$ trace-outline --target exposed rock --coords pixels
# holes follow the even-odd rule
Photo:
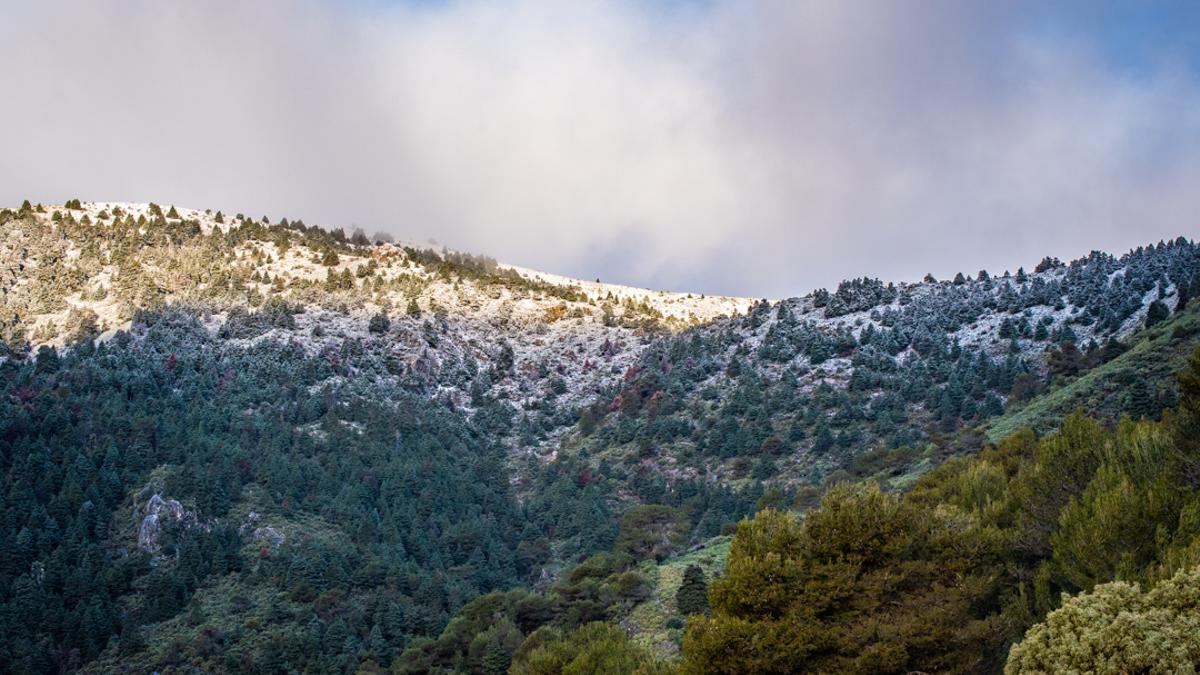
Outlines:
[[[140,523],[138,531],[138,549],[145,552],[153,553],[158,551],[160,547],[159,540],[163,519],[168,518],[187,527],[195,524],[195,515],[187,510],[177,501],[173,499],[164,499],[159,493],[155,493],[147,502],[143,510],[144,515]]]
[[[255,527],[256,523],[260,520],[260,514],[254,511],[250,511],[247,515],[247,521],[240,526],[238,531],[240,535],[244,535],[250,530],[252,540],[256,542],[267,542],[271,548],[276,548],[286,542],[286,536],[280,531],[270,526]]]
[[[286,539],[285,535],[281,532],[270,526],[260,527],[255,529],[252,536],[254,541],[266,541],[270,546],[274,548],[283,544]]]

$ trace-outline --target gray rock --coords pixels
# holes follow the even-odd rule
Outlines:
[[[252,536],[255,541],[267,541],[272,548],[280,546],[285,542],[286,538],[283,533],[270,526],[260,527],[255,529]]]
[[[138,549],[145,552],[153,553],[158,551],[160,547],[159,540],[163,519],[168,518],[186,525],[194,521],[194,514],[185,510],[179,502],[173,499],[165,499],[156,492],[147,502],[143,510],[144,514],[138,529]]]

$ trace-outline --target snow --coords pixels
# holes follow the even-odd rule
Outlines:
[[[639,303],[644,302],[665,316],[692,322],[706,322],[721,316],[743,314],[760,299],[731,296],[708,296],[698,294],[664,291],[575,279],[514,266],[501,264],[504,268],[513,270],[524,276],[555,285],[575,287],[592,300],[602,301],[610,295],[618,302],[629,300]]]
[[[395,357],[410,370],[428,375],[430,396],[472,414],[468,384],[453,381],[449,365],[473,361],[481,372],[497,364],[503,344],[511,348],[513,367],[492,384],[491,395],[510,401],[519,415],[551,395],[550,381],[559,377],[567,390],[555,398],[557,409],[568,410],[592,402],[612,388],[662,332],[703,324],[737,333],[723,358],[728,359],[739,345],[755,353],[779,318],[778,304],[756,327],[735,317],[749,313],[759,299],[662,291],[576,279],[505,264],[498,266],[539,284],[568,290],[583,300],[570,300],[545,292],[552,289],[502,283],[469,275],[448,278],[410,258],[404,246],[390,243],[355,247],[329,269],[319,262],[321,252],[294,242],[283,252],[274,241],[252,240],[238,245],[231,268],[248,277],[267,275],[283,287],[280,293],[271,283],[244,282],[262,297],[277,297],[302,306],[292,329],[273,328],[251,338],[228,339],[231,345],[250,346],[266,340],[297,344],[311,355],[334,351],[343,340],[360,340]],[[103,339],[129,326],[128,307],[111,292],[120,270],[112,263],[90,266],[91,276],[51,311],[25,318],[53,343],[62,344],[70,311],[95,311]],[[873,314],[904,311],[905,306],[953,289],[945,283],[896,283],[896,297],[878,305],[830,318],[811,296],[784,301],[797,324],[810,323],[826,334],[843,327],[858,337],[867,326],[883,327]],[[1016,314],[990,310],[945,335],[948,340],[1001,358],[1008,351],[1010,341],[997,339],[998,328],[1005,319],[1026,317],[1032,326],[1049,316],[1052,330],[1061,326],[1078,310],[1063,299],[1060,311],[1052,305],[1034,305]],[[166,290],[166,302],[196,301],[206,283],[173,270],[172,249],[137,258],[144,271]],[[831,358],[814,367],[802,353],[786,363],[759,363],[772,378],[794,368],[804,373],[800,378],[801,389],[810,390],[823,382],[844,385],[853,369],[851,358]],[[148,204],[89,202],[71,213],[79,220],[85,213],[97,228],[111,227],[112,220],[99,220],[101,212],[151,217]],[[1000,277],[988,282],[968,281],[962,291],[994,297],[1005,283],[1027,289],[1037,280],[1063,279],[1065,267],[1032,274],[1024,285]],[[358,278],[353,292],[331,291],[324,286],[330,272],[355,271],[373,261],[375,280],[369,288]],[[215,212],[175,207],[181,218],[198,221],[202,232],[227,231],[238,223],[230,214],[217,224]],[[246,300],[216,300],[203,321],[210,334],[216,336],[229,318],[228,309]],[[57,259],[41,261],[46,265],[76,266],[84,254],[73,241],[64,243]],[[1141,325],[1154,289],[1118,333],[1123,337]],[[535,451],[550,454],[569,426],[552,430]],[[10,249],[24,235],[10,227],[1,260],[26,258]],[[392,324],[384,335],[367,330],[372,315],[387,313]],[[1022,356],[1043,352],[1047,343],[1021,339]],[[28,271],[17,273],[10,264],[11,291],[29,283]],[[1072,326],[1082,342],[1095,335],[1096,325]],[[664,318],[649,329],[641,305]],[[415,299],[423,315],[409,317],[404,309]],[[91,300],[102,286],[111,291],[104,300]],[[49,223],[57,207],[49,207],[41,218]],[[327,384],[346,384],[336,377]]]

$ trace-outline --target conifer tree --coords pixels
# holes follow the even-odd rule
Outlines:
[[[1165,304],[1160,300],[1156,299],[1148,306],[1144,325],[1148,328],[1161,322],[1169,317],[1170,311]]]
[[[682,581],[675,597],[679,614],[686,616],[694,614],[705,614],[709,611],[708,592],[708,583],[703,570],[697,565],[692,564],[687,567],[684,573]]]

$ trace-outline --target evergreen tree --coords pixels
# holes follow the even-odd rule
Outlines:
[[[368,329],[371,334],[382,334],[386,333],[390,326],[390,321],[387,316],[383,312],[372,315],[368,323]]]
[[[1145,321],[1145,327],[1149,328],[1163,321],[1169,317],[1170,311],[1165,304],[1160,300],[1156,299],[1148,305]]]
[[[1156,416],[1160,409],[1156,399],[1145,379],[1136,377],[1129,385],[1126,410],[1132,419],[1146,419]]]
[[[692,564],[685,569],[682,581],[675,596],[678,613],[685,616],[695,614],[706,614],[709,610],[707,577],[699,566]]]
[[[831,431],[828,425],[822,420],[818,424],[814,437],[812,448],[813,453],[817,455],[822,455],[828,452],[834,446],[834,439]]]

